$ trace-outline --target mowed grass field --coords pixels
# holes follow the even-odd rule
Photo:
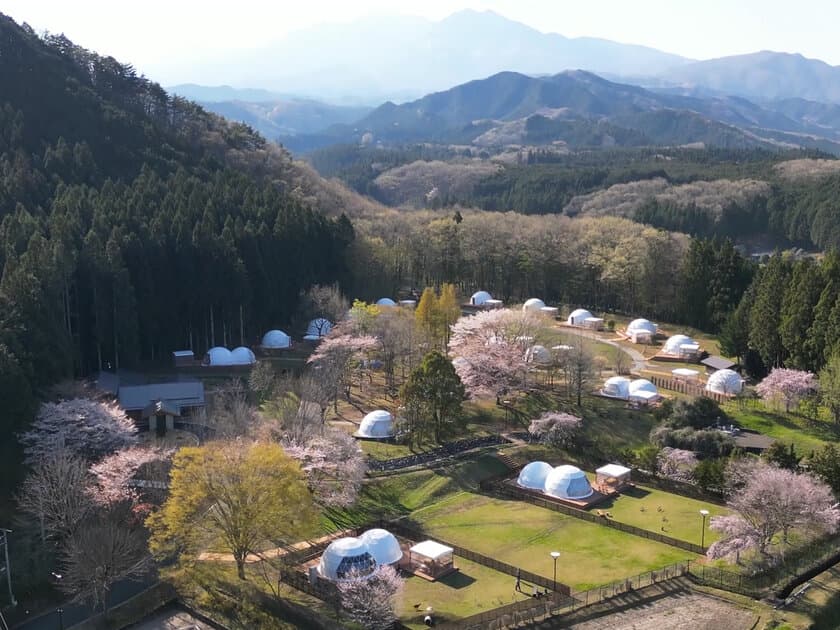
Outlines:
[[[818,449],[829,442],[836,442],[840,436],[840,431],[832,422],[822,419],[812,421],[798,414],[772,410],[760,403],[743,406],[733,402],[723,406],[724,410],[742,427],[757,431],[786,444],[793,443],[798,453],[806,456],[813,450]]]
[[[557,564],[557,580],[577,590],[583,590],[655,569],[690,558],[692,554],[682,550],[521,502],[497,499],[465,492],[413,513],[412,518],[419,522],[430,534],[549,578],[553,577],[553,563],[549,553],[556,550],[562,554]]]
[[[406,578],[403,590],[396,602],[397,612],[402,622],[412,628],[424,628],[423,618],[428,607],[433,607],[435,619],[439,622],[462,618],[499,607],[528,597],[514,590],[515,578],[456,556],[454,565],[460,570],[435,582],[431,582],[415,576]],[[527,590],[525,583],[522,590]]]

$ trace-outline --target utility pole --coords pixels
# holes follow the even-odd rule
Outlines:
[[[11,571],[9,559],[8,544],[8,534],[11,533],[11,530],[0,528],[0,536],[2,536],[2,542],[4,550],[4,556],[5,562],[4,569],[7,581],[10,602],[13,607],[18,605],[13,593],[12,584]]]

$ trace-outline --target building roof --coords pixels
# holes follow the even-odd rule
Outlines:
[[[718,356],[709,356],[700,362],[705,366],[716,370],[731,369],[737,366],[737,364],[726,358]]]
[[[616,464],[609,463],[601,467],[596,470],[596,474],[598,474],[617,478],[628,474],[632,472],[632,469]]]
[[[180,381],[182,382],[159,383],[140,385],[119,386],[118,397],[120,406],[126,411],[132,411],[143,410],[153,403],[161,402],[176,406],[180,412],[183,408],[200,407],[205,406],[205,395],[203,382],[198,381]]]
[[[414,545],[410,548],[410,552],[420,555],[433,560],[438,559],[448,554],[452,554],[454,551],[452,548],[437,542],[430,540],[426,540]]]
[[[173,351],[173,356],[178,357],[193,357],[195,353],[191,350],[180,350],[178,351]]]
[[[758,433],[742,431],[732,437],[737,447],[749,451],[762,451],[767,449],[776,441],[768,436]]]

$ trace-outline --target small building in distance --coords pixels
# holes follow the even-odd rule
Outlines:
[[[717,371],[722,370],[733,370],[738,366],[735,362],[720,356],[708,356],[699,362],[704,365],[708,374],[712,374]]]
[[[440,543],[431,540],[427,540],[416,544],[410,548],[408,562],[410,571],[421,574],[433,580],[438,579],[455,571],[454,560],[454,549]]]
[[[611,463],[596,469],[596,484],[602,492],[606,493],[619,490],[625,485],[631,482],[632,469],[620,465]]]
[[[193,350],[180,350],[172,352],[173,360],[174,367],[190,367],[195,365],[195,356]]]

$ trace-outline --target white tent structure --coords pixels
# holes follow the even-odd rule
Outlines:
[[[697,381],[699,378],[700,371],[686,368],[678,368],[671,371],[672,375],[675,380],[682,381]]]
[[[538,312],[542,309],[546,307],[546,305],[541,299],[537,298],[530,298],[523,304],[522,311],[529,311]]]
[[[503,301],[498,299],[492,299],[485,300],[484,305],[483,303],[484,308],[489,309],[495,309],[503,307]]]
[[[643,343],[652,341],[657,331],[657,325],[646,319],[640,318],[634,320],[627,326],[626,333],[634,343]]]
[[[525,356],[527,363],[543,366],[550,366],[553,362],[553,357],[551,352],[545,347],[541,345],[532,345],[527,350]]]
[[[230,351],[226,348],[222,347],[215,347],[208,350],[203,364],[211,366],[228,366],[233,365],[233,358]]]
[[[543,461],[534,461],[523,467],[520,472],[517,481],[518,486],[525,488],[542,491],[544,490],[546,478],[553,471],[553,467],[549,464]]]
[[[545,306],[538,309],[544,315],[552,318],[556,318],[559,312],[558,307]]]
[[[367,544],[368,551],[378,565],[392,565],[400,561],[403,555],[399,542],[395,536],[386,530],[378,528],[374,528],[366,531],[359,536],[360,540]]]
[[[567,320],[567,324],[573,326],[583,326],[586,319],[589,319],[593,318],[592,313],[587,310],[578,308],[574,310],[569,316]]]
[[[728,369],[722,369],[713,373],[709,378],[706,385],[706,390],[715,393],[727,395],[735,395],[742,391],[744,382],[741,376],[735,371]]]
[[[231,362],[232,365],[252,365],[256,363],[256,357],[252,350],[241,345],[230,352]]]
[[[417,302],[416,300],[410,299],[399,300],[399,306],[409,309],[412,309],[416,308]]]
[[[487,301],[492,299],[492,295],[485,291],[478,291],[472,295],[470,299],[470,304],[474,306],[484,306]]]
[[[383,297],[376,301],[376,305],[382,307],[392,307],[397,306],[396,302],[392,299],[387,297]]]
[[[655,385],[646,379],[637,379],[629,382],[629,400],[636,402],[647,403],[655,401],[659,399],[660,395]]]
[[[354,435],[358,437],[370,439],[384,439],[393,437],[394,433],[394,426],[392,414],[385,410],[374,410],[367,414],[361,422],[357,431]]]
[[[602,389],[601,393],[605,396],[626,400],[630,397],[630,379],[620,376],[613,376],[606,380]]]
[[[700,347],[698,343],[689,336],[681,334],[677,334],[668,338],[663,347],[663,352],[666,354],[679,357],[692,358],[697,356]]]
[[[553,469],[546,478],[544,492],[548,495],[563,499],[579,500],[587,498],[593,494],[593,490],[588,479],[583,471],[574,466],[568,465],[562,465]]]
[[[307,327],[307,330],[303,340],[312,341],[316,341],[322,337],[327,335],[331,331],[333,324],[325,318],[322,317],[311,320]]]
[[[324,578],[331,580],[337,580],[363,578],[368,576],[375,571],[377,564],[369,550],[369,546],[363,539],[352,537],[345,537],[334,540],[323,552],[318,567],[318,573]]]
[[[291,345],[291,338],[284,331],[275,329],[267,332],[263,337],[261,343],[261,347],[268,349],[276,349],[289,348]]]

